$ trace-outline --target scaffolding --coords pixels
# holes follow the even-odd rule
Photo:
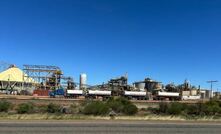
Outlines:
[[[61,81],[61,86],[66,89],[75,89],[76,87],[77,86],[72,77],[68,77],[62,76],[61,79],[62,83]]]
[[[60,82],[62,74],[62,72],[60,68],[56,66],[38,65],[23,65],[23,81],[27,81],[25,80],[30,78],[34,79],[35,83],[35,88],[44,89],[58,89],[60,86]],[[25,82],[23,83],[26,84]]]

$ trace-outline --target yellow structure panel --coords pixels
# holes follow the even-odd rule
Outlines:
[[[0,73],[0,81],[5,81],[18,82],[33,83],[37,83],[33,80],[35,79],[29,78],[25,78],[27,79],[23,80],[23,75],[27,76],[27,74],[24,74],[22,70],[16,67],[12,67]]]

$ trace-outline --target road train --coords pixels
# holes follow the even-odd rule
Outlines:
[[[118,96],[122,96],[128,98],[128,99],[141,100],[195,100],[200,99],[200,96],[197,96],[197,90],[190,87],[188,82],[187,81],[180,87],[179,88],[172,84],[166,85],[168,86],[163,87],[161,83],[150,79],[151,78],[147,78],[143,81],[141,81],[134,83],[134,87],[127,84],[127,78],[126,76],[122,76],[122,77],[114,79],[112,79],[105,84],[93,86],[90,86],[85,84],[86,82],[85,77],[81,78],[80,85],[77,89],[75,85],[74,88],[72,88],[68,87],[64,89],[58,89],[50,93],[51,98],[52,97],[61,96],[69,98],[85,98],[96,99],[100,98],[105,99],[112,97]],[[196,96],[190,96],[193,95],[189,92],[191,91],[195,91],[194,94]],[[187,90],[188,92],[190,94],[187,94]],[[63,90],[64,91],[59,91],[59,90]]]
[[[142,91],[122,91],[124,92],[120,95],[129,99],[142,100],[152,100],[150,99],[159,100],[167,99],[172,100],[179,100],[180,98],[180,93],[170,92],[163,92],[159,91],[156,95],[153,95],[148,92]],[[101,98],[106,99],[111,97],[115,95],[112,94],[112,91],[93,90],[88,90],[84,92],[84,90],[67,90],[65,96],[65,97],[72,98],[78,98],[82,96],[85,96],[87,98],[93,98],[91,99]]]

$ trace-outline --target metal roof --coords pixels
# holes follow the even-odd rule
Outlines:
[[[22,70],[16,67],[11,67],[6,70],[0,73],[0,81],[7,81],[18,82],[33,83],[37,83],[33,80],[35,79],[29,78],[24,79],[23,76],[23,75],[27,76],[27,74],[24,74]]]

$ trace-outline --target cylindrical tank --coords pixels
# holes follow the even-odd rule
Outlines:
[[[103,95],[104,96],[108,95],[109,97],[111,95],[111,91],[107,91],[95,90],[89,90],[89,93],[87,94],[91,95],[102,96]]]
[[[162,84],[158,83],[156,85],[156,89],[162,89],[163,88]]]
[[[185,96],[190,96],[191,95],[190,91],[182,91],[182,95]]]
[[[149,90],[150,91],[158,89],[161,89],[162,87],[162,85],[158,82],[153,82],[155,81],[151,82],[153,81],[149,81],[145,83],[145,88]]]
[[[197,94],[197,90],[191,90],[190,92],[192,96],[196,96]]]
[[[85,88],[86,88],[87,79],[87,75],[83,73],[84,74],[80,74],[80,89]]]
[[[144,91],[145,85],[145,83],[139,82],[135,83],[134,84],[136,89],[141,90],[139,91]]]
[[[146,92],[134,91],[124,91],[124,95],[127,96],[146,96],[147,95]]]

